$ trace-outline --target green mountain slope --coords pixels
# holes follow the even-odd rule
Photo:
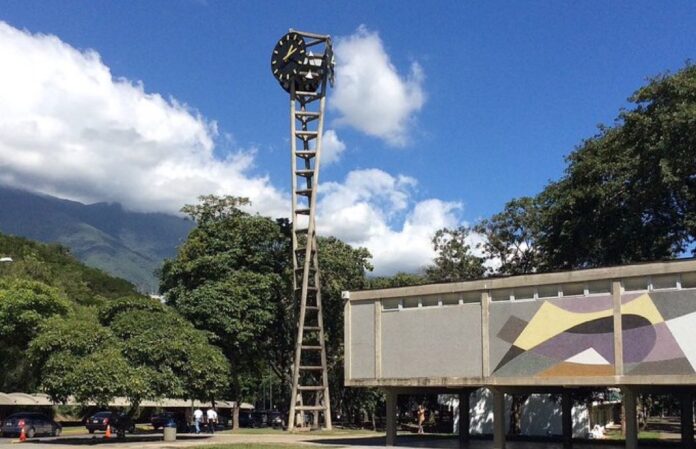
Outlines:
[[[104,300],[113,299],[128,296],[138,295],[134,285],[123,279],[116,278],[98,269],[87,266],[77,260],[72,256],[67,248],[57,244],[45,244],[29,240],[23,237],[11,236],[0,233],[0,258],[11,258],[13,262],[0,262],[0,277],[31,280],[41,282],[64,292],[67,297],[79,304],[86,305],[97,304]]]
[[[158,213],[139,213],[126,211],[118,204],[100,203],[89,205],[0,186],[0,232],[49,243],[59,243],[69,248],[73,255],[86,264],[100,269],[112,275],[126,279],[134,284],[142,292],[153,293],[157,291],[158,283],[155,273],[161,266],[163,259],[174,256],[177,247],[186,237],[194,223],[179,217]]]

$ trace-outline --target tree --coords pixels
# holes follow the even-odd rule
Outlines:
[[[432,240],[433,247],[437,254],[433,265],[426,268],[426,277],[431,282],[451,282],[476,279],[481,278],[485,272],[484,259],[473,254],[471,246],[467,239],[470,235],[471,231],[468,227],[462,226],[455,229],[445,228],[437,231]]]
[[[696,120],[696,66],[689,64],[674,75],[663,75],[652,79],[629,99],[634,105],[633,109],[622,111],[613,127],[601,127],[598,134],[582,143],[568,158],[568,166],[564,177],[546,187],[540,196],[542,232],[538,244],[547,266],[554,269],[568,269],[612,265],[639,261],[671,258],[685,252],[696,236],[696,135],[694,124]]]
[[[56,316],[42,323],[38,335],[30,342],[28,354],[40,380],[40,388],[57,401],[64,401],[70,396],[83,403],[93,401],[104,406],[116,396],[128,397],[134,411],[142,400],[169,397],[206,400],[213,399],[222,391],[229,368],[226,360],[219,351],[208,343],[206,335],[196,329],[173,311],[154,300],[142,297],[116,299],[107,305],[98,313],[94,308],[76,307],[66,317]]]
[[[19,279],[0,279],[0,358],[3,362],[0,367],[0,391],[30,391],[35,388],[38,382],[36,374],[32,369],[25,356],[28,345],[37,334],[43,321],[67,314],[70,308],[70,302],[57,290],[39,282]]]
[[[198,224],[179,250],[176,258],[166,262],[162,272],[162,290],[168,302],[200,329],[210,332],[212,340],[224,353],[233,366],[229,389],[237,400],[251,400],[258,391],[258,382],[271,368],[282,385],[282,401],[289,398],[299,305],[292,291],[291,224],[286,220],[276,220],[246,213],[238,208],[248,203],[241,198],[208,196],[201,198],[201,203],[183,208]],[[318,242],[322,289],[322,300],[330,387],[334,408],[347,406],[348,401],[368,403],[366,398],[372,393],[346,392],[343,386],[343,300],[340,293],[344,290],[365,288],[365,271],[371,270],[369,252],[363,248],[353,248],[337,239],[319,237]],[[238,427],[238,411],[235,409],[234,428]]]
[[[197,224],[174,258],[165,262],[162,272],[161,290],[170,304],[197,327],[210,333],[212,340],[222,351],[231,364],[232,370],[228,390],[238,400],[249,394],[253,386],[252,380],[260,378],[269,361],[268,353],[273,350],[276,314],[288,292],[287,274],[290,246],[282,223],[242,211],[239,207],[249,203],[244,198],[206,196],[196,205],[187,205],[183,209]],[[239,408],[234,411],[234,429],[238,428]]]
[[[531,197],[524,197],[510,201],[506,204],[503,211],[494,215],[489,219],[482,220],[473,230],[483,236],[482,248],[486,259],[492,262],[496,261],[500,264],[496,271],[497,273],[511,275],[531,273],[540,269],[541,259],[537,242],[540,231],[540,211],[535,199]]]
[[[426,284],[429,280],[422,275],[410,273],[399,272],[391,276],[372,277],[367,279],[366,288],[373,289],[393,288],[397,287],[412,286]]]

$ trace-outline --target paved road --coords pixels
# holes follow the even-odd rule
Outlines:
[[[305,444],[309,446],[329,448],[341,446],[352,449],[373,449],[384,446],[384,436],[336,436],[322,435],[318,432],[309,434],[264,434],[242,435],[235,434],[195,435],[180,435],[176,442],[162,442],[162,434],[128,435],[125,440],[110,439],[106,440],[100,435],[95,437],[91,435],[81,436],[68,436],[57,438],[38,438],[24,443],[28,449],[84,449],[91,446],[113,449],[134,449],[138,448],[157,449],[173,449],[213,444],[256,443]],[[404,435],[397,438],[397,446],[422,449],[458,449],[456,438],[439,438]],[[562,449],[562,445],[558,443],[518,442],[507,442],[507,449]],[[605,440],[597,443],[579,442],[574,445],[579,449],[621,449],[623,444],[606,444],[610,441]],[[492,449],[492,440],[472,440],[469,445],[469,449]],[[0,449],[17,449],[16,439],[0,438]],[[640,449],[653,449],[641,444]],[[663,449],[671,446],[659,445]]]

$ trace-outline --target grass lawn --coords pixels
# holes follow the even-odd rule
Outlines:
[[[638,435],[638,439],[655,440],[661,439],[661,433],[654,431],[640,431]],[[620,440],[625,439],[621,432],[621,430],[612,430],[605,434],[607,439]]]

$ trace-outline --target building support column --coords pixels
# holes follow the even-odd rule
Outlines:
[[[395,390],[391,389],[386,389],[386,446],[395,446],[397,430],[397,415],[396,411],[397,405],[397,394]]]
[[[564,391],[562,394],[562,423],[563,445],[564,449],[570,449],[572,446],[573,427],[572,412],[573,401],[571,395],[569,391]]]
[[[681,448],[694,449],[694,426],[693,421],[694,417],[693,406],[694,395],[692,391],[688,390],[683,392],[680,396],[681,410]]]
[[[466,447],[469,442],[470,432],[470,411],[469,407],[471,390],[467,389],[464,389],[459,392],[459,412],[458,433],[459,447]]]
[[[505,396],[504,392],[497,388],[492,390],[494,395],[493,408],[493,449],[505,449]]]
[[[637,434],[638,436],[636,397],[636,392],[633,388],[622,387],[624,414],[625,444],[626,449],[637,449],[638,443]]]

